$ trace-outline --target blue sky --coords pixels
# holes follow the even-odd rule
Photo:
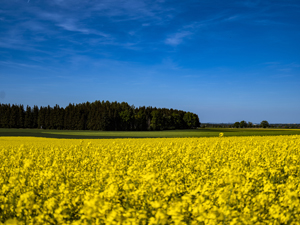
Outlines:
[[[271,123],[300,123],[300,2],[296,0],[279,0],[227,1],[205,0],[201,1],[189,0],[181,1],[155,0],[50,0],[2,0],[0,8],[0,102],[4,103],[45,106],[58,104],[64,107],[71,103],[92,102],[96,100],[126,102],[137,107],[142,106],[164,107],[188,111],[198,114],[201,122],[232,122],[244,120],[256,123],[267,120]]]

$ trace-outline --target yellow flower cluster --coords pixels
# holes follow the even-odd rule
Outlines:
[[[151,224],[294,224],[300,224],[300,136],[270,136],[263,137],[183,138],[84,140],[49,139],[44,138],[0,137],[0,224]]]

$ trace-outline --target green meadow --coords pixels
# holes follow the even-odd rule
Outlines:
[[[279,135],[300,135],[300,129],[275,129],[265,128],[267,129],[259,128],[201,128],[197,129],[177,130],[153,131],[89,131],[59,130],[28,129],[0,128],[0,136],[24,136],[37,137],[60,138],[83,139],[117,138],[160,138],[183,137],[214,137],[219,136],[219,133],[224,133],[224,136],[265,136],[272,135],[270,136]]]

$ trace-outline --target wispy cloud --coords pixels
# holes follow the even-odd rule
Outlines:
[[[23,63],[20,63],[8,61],[0,61],[0,64],[4,66],[13,67],[20,67],[25,68],[38,69],[36,68],[42,69],[42,67],[36,65]]]
[[[24,15],[21,20],[14,20],[14,26],[7,26],[7,30],[0,31],[0,47],[4,47],[8,49],[24,49],[29,47],[38,49],[40,42],[49,43],[61,43],[52,47],[57,50],[63,46],[85,45],[91,48],[103,46],[117,46],[121,48],[138,51],[143,49],[142,45],[149,49],[150,44],[144,45],[148,41],[155,43],[161,43],[161,41],[145,39],[148,34],[145,30],[149,30],[154,26],[163,26],[171,20],[176,13],[173,6],[167,4],[162,0],[157,1],[139,0],[120,0],[100,1],[64,0],[55,0],[37,5],[33,5],[32,1],[23,3],[23,7],[18,9],[19,15]],[[178,33],[170,36],[166,42],[172,45],[176,45],[183,40],[184,37],[188,36],[189,32]],[[8,17],[11,17],[11,11],[4,11]],[[17,35],[10,35],[11,31],[17,33]],[[6,21],[6,16],[2,18]],[[79,39],[78,35],[83,35]],[[15,4],[10,3],[12,7]],[[163,32],[160,37],[163,37]]]
[[[59,22],[57,25],[58,26],[68,31],[78,32],[80,33],[90,35],[88,34],[93,34],[105,37],[108,37],[111,36],[103,32],[98,31],[94,29],[89,28],[81,27],[77,25],[76,24],[77,21],[73,20],[74,19],[70,19],[68,20]]]
[[[271,74],[270,77],[272,78],[289,78],[287,77],[293,78],[291,77],[295,78],[299,76],[298,75],[300,71],[300,64],[295,62],[292,62],[288,63],[273,61],[275,62],[266,62],[261,64],[264,66],[267,71],[271,71],[272,76]]]
[[[174,9],[171,7],[167,7],[163,5],[164,1],[158,1],[136,0],[112,0],[105,2],[100,2],[95,4],[92,9],[94,11],[101,12],[102,14],[111,18],[115,21],[124,21],[128,20],[147,21],[157,24],[166,22],[173,18],[172,13],[174,13]]]
[[[298,63],[293,62],[289,63],[286,64],[286,63],[275,61],[271,61],[273,62],[268,62],[262,63],[262,65],[266,65],[271,68],[280,68],[278,67],[284,68],[282,67],[287,68],[300,68],[300,64]]]
[[[21,31],[16,28],[13,28],[13,29],[6,31],[1,32],[0,39],[0,46],[1,48],[10,49],[17,49],[29,51],[35,50],[31,47],[33,46],[28,45],[28,41],[25,39],[24,38]]]
[[[166,57],[168,58],[164,58],[162,61],[162,64],[160,65],[160,69],[166,69],[177,70],[181,69],[181,67],[169,57]]]
[[[276,19],[269,18],[271,19],[262,19],[252,20],[252,23],[256,23],[256,24],[265,26],[276,25],[292,26],[294,25],[290,23],[287,23],[281,22],[274,20]]]
[[[185,38],[192,35],[192,32],[188,31],[180,31],[176,33],[171,35],[165,40],[165,43],[169,45],[176,46],[182,43],[184,39]]]
[[[81,22],[76,18],[70,15],[66,15],[66,14],[63,15],[55,13],[46,13],[42,11],[41,11],[38,13],[41,18],[48,20],[55,23],[55,25],[64,29],[64,30],[82,33],[83,34],[88,34],[86,35],[92,34],[101,36],[106,37],[108,37],[111,36],[103,32],[90,28],[87,27],[87,25],[83,26],[80,26]]]
[[[243,16],[239,15],[234,15],[230,16],[224,19],[224,21],[229,21],[230,22],[231,21],[235,21],[239,20],[243,18]]]
[[[221,12],[220,12],[205,19],[186,24],[178,31],[169,35],[165,40],[165,44],[175,46],[184,43],[184,40],[189,38],[193,35],[197,33],[201,28],[208,28],[212,26],[218,25],[222,23],[228,22],[232,22],[236,20],[238,20],[243,16],[239,15],[230,15],[229,13]]]
[[[114,21],[122,22],[130,20],[141,21],[147,21],[151,20],[151,22],[160,23],[168,21],[172,17],[170,13],[166,12],[174,12],[173,7],[166,7],[163,0],[154,1],[144,0],[120,0],[98,1],[92,1],[70,0],[54,0],[49,3],[66,10],[71,13],[77,11],[81,11],[81,18],[86,17],[85,18],[97,15],[103,17],[108,17]]]

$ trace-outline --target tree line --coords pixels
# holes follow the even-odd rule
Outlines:
[[[125,102],[120,103],[116,102],[102,101],[96,101],[91,103],[89,102],[78,104],[70,104],[64,108],[57,105],[53,107],[40,107],[36,106],[32,107],[28,106],[24,110],[24,105],[4,104],[0,104],[0,128],[35,128],[67,130],[78,130],[129,131],[163,130],[180,129],[188,129],[200,126],[198,115],[190,112],[186,112],[181,110],[151,107],[141,107],[137,108]]]
[[[264,120],[259,124],[254,124],[251,122],[246,122],[245,120],[241,120],[243,121],[232,123],[218,123],[220,124],[213,123],[215,124],[207,123],[203,123],[202,125],[205,129],[205,127],[224,128],[256,128],[263,127],[261,128],[274,127],[272,128],[276,127],[274,125],[270,125],[268,121]]]
[[[252,122],[248,122],[248,123],[245,121],[243,120],[239,122],[235,122],[233,125],[233,127],[240,128],[245,128],[249,127],[247,128],[257,127],[261,127],[265,128],[270,127],[270,126],[269,122],[265,120],[261,121],[261,123],[259,125],[257,124],[254,125]]]

